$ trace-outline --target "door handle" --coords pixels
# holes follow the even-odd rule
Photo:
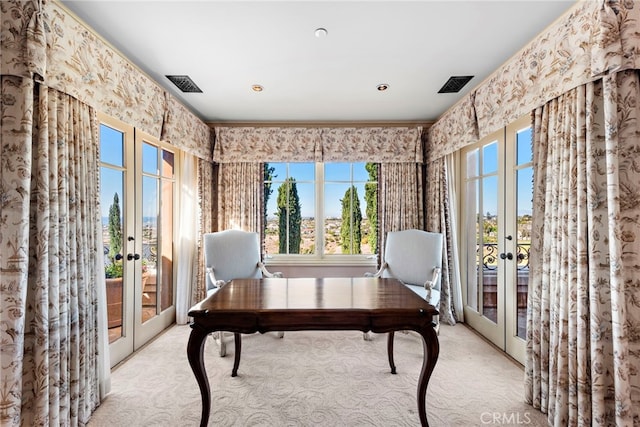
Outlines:
[[[500,256],[500,258],[504,260],[505,259],[512,260],[513,258],[513,257],[512,253],[502,253],[498,256]]]
[[[127,260],[129,261],[134,260],[138,260],[140,259],[140,255],[136,253],[137,254],[133,254],[129,253],[128,255],[127,253]]]

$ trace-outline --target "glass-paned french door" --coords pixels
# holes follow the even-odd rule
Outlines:
[[[476,144],[464,149],[461,156],[463,178],[461,191],[462,197],[462,236],[461,246],[464,260],[463,287],[465,321],[475,329],[520,362],[524,364],[526,327],[526,308],[527,302],[533,183],[531,132],[530,117],[526,116],[500,131],[488,136]]]
[[[173,250],[175,195],[176,157],[174,152],[160,144],[158,140],[116,120],[100,115],[101,196],[108,325],[112,367],[175,321],[174,254]]]

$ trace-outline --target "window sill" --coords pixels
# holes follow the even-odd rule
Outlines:
[[[302,256],[267,256],[264,262],[266,266],[354,266],[377,267],[377,255],[349,256],[330,256],[322,257],[306,256]]]

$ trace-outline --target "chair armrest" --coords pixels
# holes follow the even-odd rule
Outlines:
[[[381,267],[378,271],[374,273],[366,272],[364,274],[365,277],[373,277],[380,278],[385,268],[387,268],[387,262],[383,263]]]
[[[264,276],[268,278],[282,278],[284,273],[280,272],[269,272],[266,268],[266,267],[262,262],[258,262],[258,265]]]
[[[225,284],[225,280],[216,280],[215,275],[212,268],[208,268],[207,267],[206,272],[209,276],[211,282],[214,288],[219,288]],[[207,286],[207,290],[211,289],[213,288],[208,287]]]
[[[438,267],[434,267],[433,271],[433,275],[431,279],[432,280],[427,280],[424,284],[425,289],[432,289],[439,277],[441,270],[442,269]]]

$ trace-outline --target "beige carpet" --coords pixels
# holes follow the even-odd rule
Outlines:
[[[238,377],[232,379],[233,345],[228,346],[228,357],[219,358],[213,340],[208,340],[205,349],[207,371],[212,389],[212,410],[209,426],[419,426],[416,398],[417,381],[422,361],[422,345],[418,335],[397,333],[395,344],[395,359],[398,375],[390,375],[386,351],[386,335],[374,335],[374,341],[365,342],[359,332],[286,332],[283,340],[271,333],[243,336],[243,352]],[[485,342],[464,325],[442,326],[440,332],[440,356],[427,390],[427,415],[431,426],[546,425],[546,417],[523,402],[523,369]],[[94,414],[88,426],[199,426],[201,403],[197,385],[186,358],[186,346],[190,330],[189,326],[174,326],[113,371],[111,392]]]

